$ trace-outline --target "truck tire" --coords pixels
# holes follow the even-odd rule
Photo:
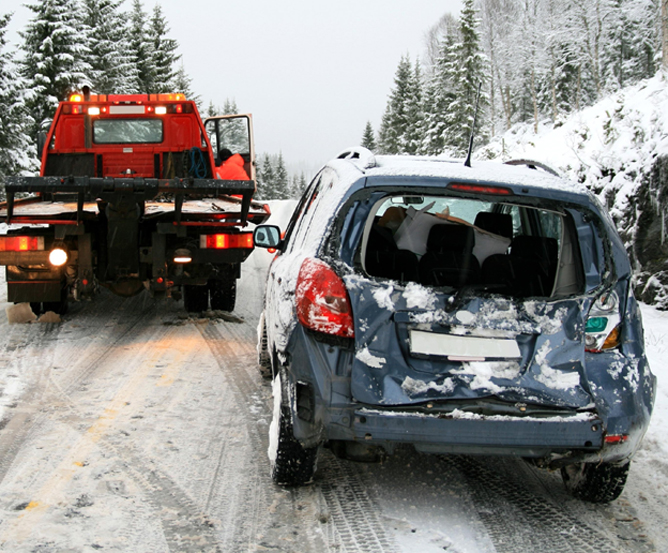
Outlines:
[[[270,446],[269,450],[272,480],[277,484],[283,486],[299,486],[311,483],[316,470],[318,446],[306,448],[296,439],[293,432],[292,413],[290,406],[289,378],[281,370],[274,380],[274,412],[270,430]]]
[[[207,286],[199,285],[183,285],[183,296],[184,306],[187,312],[194,313],[205,312],[208,308],[209,292]]]
[[[211,310],[218,310],[230,312],[234,310],[236,299],[236,279],[230,275],[224,275],[220,278],[212,279],[208,282],[209,287],[211,306]]]
[[[561,469],[562,478],[567,491],[577,498],[586,501],[596,503],[606,503],[617,499],[622,492],[627,479],[630,462],[622,465],[601,462],[599,463],[580,463],[566,466]]]

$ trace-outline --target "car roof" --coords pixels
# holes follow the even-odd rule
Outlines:
[[[568,199],[579,203],[592,204],[593,196],[584,186],[559,176],[553,171],[538,163],[523,161],[518,165],[492,161],[473,161],[471,167],[465,166],[463,160],[455,160],[439,157],[430,157],[395,155],[391,156],[380,155],[376,156],[364,148],[353,148],[345,151],[329,163],[343,179],[351,183],[362,176],[377,183],[401,180],[404,185],[415,176],[423,187],[431,179],[445,179],[459,182],[502,185],[512,188],[515,194]],[[350,170],[352,165],[357,169],[353,174]]]

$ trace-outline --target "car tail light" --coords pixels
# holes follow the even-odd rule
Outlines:
[[[624,434],[620,434],[616,435],[606,435],[604,439],[605,443],[608,444],[621,444],[625,443],[628,439],[628,435]]]
[[[252,249],[254,245],[253,242],[253,233],[240,233],[238,234],[226,234],[200,235],[200,248],[205,249],[236,249],[240,248],[247,249]]]
[[[11,251],[15,252],[26,251],[40,251],[44,250],[44,237],[36,236],[2,236],[0,239],[0,251]]]
[[[621,317],[619,303],[619,297],[614,290],[599,297],[591,308],[585,324],[585,347],[586,351],[597,353],[617,347],[620,343]]]
[[[323,262],[312,258],[307,258],[301,265],[296,287],[296,307],[298,319],[303,326],[312,330],[332,335],[350,338],[354,337],[354,328],[350,301],[347,290],[343,281],[333,270],[330,266]]]
[[[479,194],[506,195],[512,195],[513,193],[511,189],[499,186],[475,184],[453,182],[448,185],[448,188],[454,190]]]

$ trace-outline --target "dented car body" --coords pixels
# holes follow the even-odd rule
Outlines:
[[[375,157],[363,150],[352,150],[326,165],[306,190],[281,241],[276,227],[262,226],[256,230],[256,245],[278,246],[279,252],[270,268],[260,330],[260,362],[274,377],[279,405],[275,408],[271,452],[275,481],[288,484],[305,483],[314,475],[317,447],[326,444],[345,456],[365,459],[382,450],[391,453],[399,444],[410,444],[420,452],[518,456],[551,468],[561,468],[566,487],[577,496],[590,501],[610,501],[622,492],[630,462],[648,426],[655,395],[655,381],[645,357],[640,312],[632,291],[630,262],[610,217],[588,191],[549,173],[533,168],[479,162],[472,167],[450,161],[400,157]]]

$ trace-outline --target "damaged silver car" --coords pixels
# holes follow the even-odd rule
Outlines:
[[[625,485],[630,462],[648,427],[657,385],[645,358],[641,316],[632,289],[629,258],[608,214],[595,198],[583,188],[539,168],[480,161],[469,167],[461,163],[431,158],[375,156],[363,149],[352,149],[326,165],[312,181],[297,206],[283,238],[278,227],[263,225],[255,230],[256,246],[279,248],[269,271],[264,309],[259,326],[259,359],[262,370],[274,379],[275,408],[269,439],[274,481],[288,486],[308,483],[315,474],[318,447],[325,445],[343,457],[369,461],[402,445],[410,445],[420,452],[517,456],[561,471],[566,488],[577,497],[599,503],[617,498]]]

